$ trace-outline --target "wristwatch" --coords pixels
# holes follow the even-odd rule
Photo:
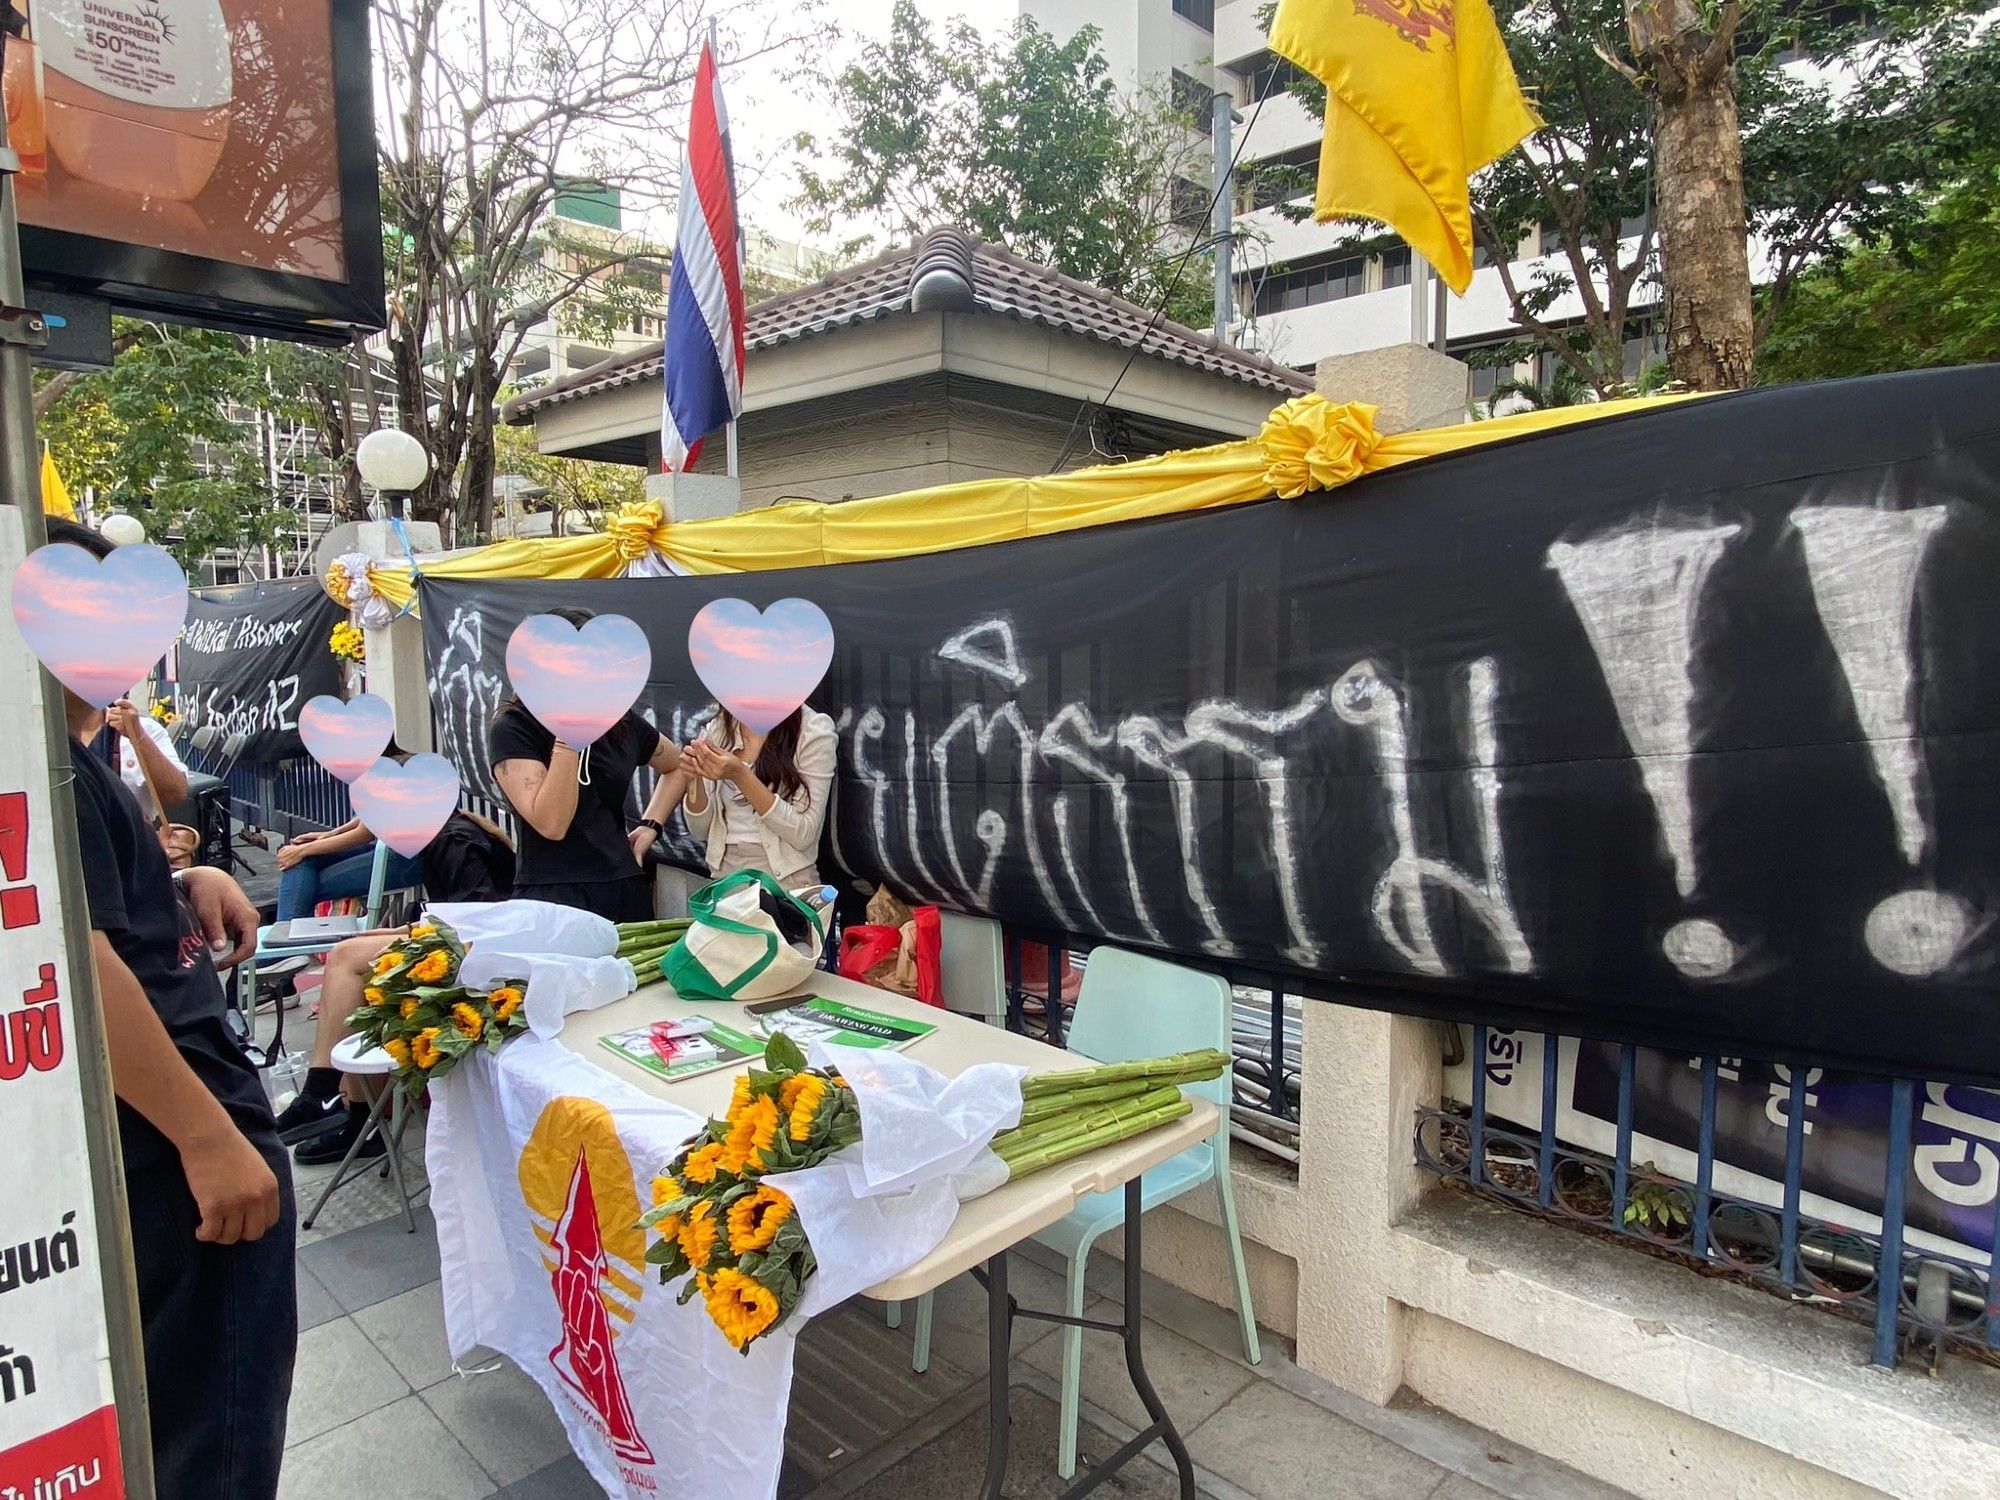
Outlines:
[[[663,823],[657,820],[649,818],[642,818],[637,823],[637,827],[649,829],[659,836],[663,836],[665,831]]]

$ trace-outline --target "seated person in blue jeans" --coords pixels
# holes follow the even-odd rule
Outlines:
[[[356,817],[330,832],[300,834],[279,848],[276,857],[281,873],[276,912],[277,922],[312,917],[318,902],[348,897],[361,898],[369,894],[375,837]],[[392,850],[388,855],[384,889],[394,890],[417,884],[421,878],[421,860],[400,855]]]

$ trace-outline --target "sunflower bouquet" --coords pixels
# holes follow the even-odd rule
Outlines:
[[[809,1067],[795,1041],[781,1034],[767,1044],[764,1066],[737,1077],[728,1112],[692,1138],[653,1185],[653,1207],[640,1222],[657,1235],[646,1255],[666,1283],[689,1276],[678,1297],[681,1304],[702,1295],[707,1312],[733,1347],[741,1352],[795,1309],[817,1264],[790,1197],[764,1176],[811,1166],[861,1138],[859,1107],[838,1074]]]
[[[342,622],[333,627],[329,640],[329,649],[336,658],[344,662],[359,664],[365,661],[365,636],[360,627],[348,622]]]
[[[522,1010],[525,994],[523,981],[505,981],[483,992],[465,987],[459,977],[467,949],[450,926],[432,919],[414,925],[375,960],[364,988],[364,1002],[350,1020],[357,1033],[372,1045],[381,1047],[395,1061],[397,1081],[412,1098],[421,1095],[431,1079],[447,1074],[462,1056],[480,1046],[495,1052],[528,1025]]]
[[[795,1041],[780,1032],[765,1046],[764,1065],[738,1076],[725,1118],[709,1121],[653,1182],[653,1207],[639,1222],[657,1235],[646,1255],[666,1284],[686,1276],[679,1302],[701,1296],[710,1317],[738,1352],[785,1321],[800,1301],[818,1262],[791,1198],[768,1177],[809,1167],[862,1140],[862,1112],[852,1089],[836,1071],[811,1067]],[[961,1199],[1171,1122],[1191,1109],[1181,1085],[1220,1077],[1232,1060],[1217,1049],[1030,1076],[1023,1080],[1020,1124],[995,1136],[990,1145],[1006,1174],[960,1190]]]

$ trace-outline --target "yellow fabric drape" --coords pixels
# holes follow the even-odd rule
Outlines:
[[[910,556],[1280,498],[1293,499],[1403,464],[1606,418],[1689,397],[1646,398],[1540,411],[1456,426],[1381,436],[1373,426],[1375,407],[1305,395],[1278,408],[1255,438],[1048,476],[980,480],[840,504],[795,502],[707,520],[668,524],[657,501],[625,507],[602,535],[500,543],[460,556],[419,563],[425,576],[443,579],[610,578],[653,549],[690,573],[708,574],[792,568]],[[386,561],[368,567],[372,591],[400,609],[415,591],[409,564]]]
[[[1270,32],[1272,49],[1322,81],[1328,90],[1314,212],[1320,223],[1355,215],[1386,222],[1431,263],[1454,290],[1463,296],[1472,277],[1473,228],[1467,178],[1514,147],[1541,123],[1521,92],[1501,34],[1486,0],[1280,0]]]
[[[40,487],[44,515],[75,519],[75,511],[73,503],[49,447],[44,443],[40,471]]]

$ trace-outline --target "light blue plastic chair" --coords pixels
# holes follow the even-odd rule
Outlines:
[[[1069,1049],[1098,1062],[1119,1062],[1210,1047],[1229,1053],[1232,1046],[1231,992],[1223,978],[1114,948],[1092,949],[1068,1034]],[[1246,1358],[1253,1364],[1261,1363],[1261,1348],[1252,1305],[1229,1169],[1230,1074],[1186,1088],[1188,1092],[1214,1103],[1221,1115],[1215,1135],[1143,1174],[1141,1202],[1148,1211],[1212,1180],[1217,1186]],[[1123,1189],[1087,1195],[1068,1216],[1034,1237],[1063,1255],[1068,1261],[1065,1310],[1071,1318],[1084,1315],[1086,1259],[1098,1238],[1123,1224],[1125,1200]],[[1065,1479],[1075,1475],[1083,1329],[1073,1326],[1064,1328],[1059,1473]],[[919,1302],[914,1367],[920,1372],[928,1368],[931,1298]]]
[[[341,940],[338,936],[282,942],[272,940],[272,924],[260,927],[256,949],[242,967],[242,975],[237,991],[246,1036],[252,1034],[257,997],[257,975],[259,965],[305,956],[314,956],[328,951]],[[379,925],[391,895],[404,896],[407,892],[391,892],[386,889],[386,878],[391,851],[387,844],[378,839],[373,848],[369,888],[359,930],[369,930]]]

